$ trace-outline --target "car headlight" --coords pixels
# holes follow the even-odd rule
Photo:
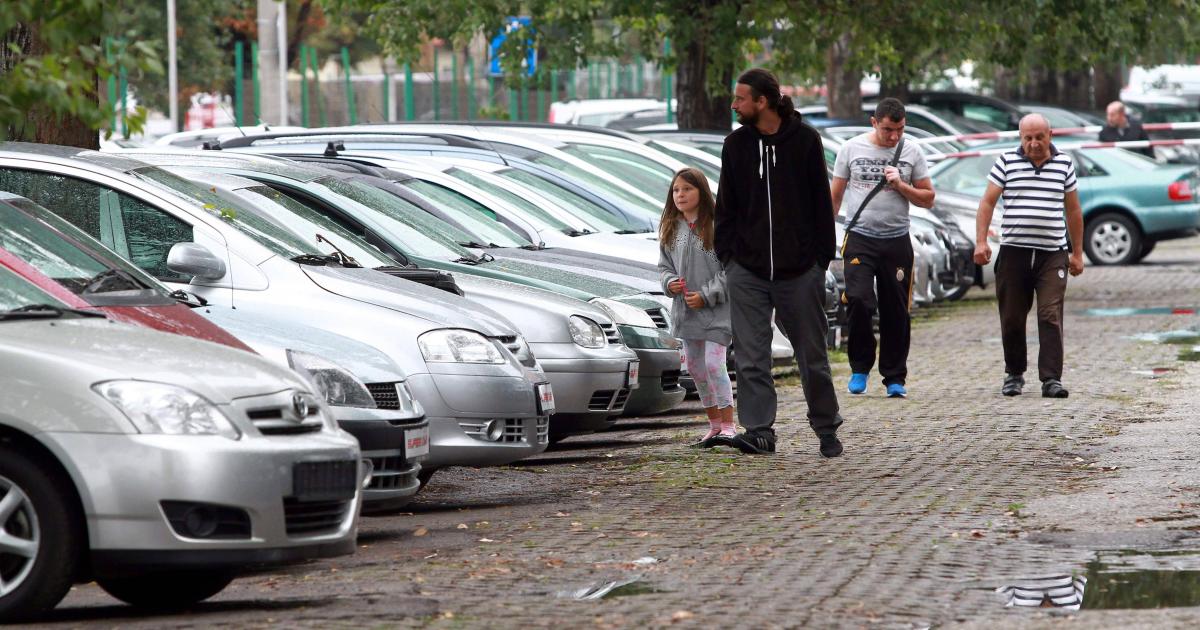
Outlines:
[[[242,433],[216,406],[200,395],[186,388],[168,384],[140,381],[109,381],[92,385],[93,390],[119,409],[132,423],[139,433],[148,434],[183,435],[218,435],[234,440],[239,439]]]
[[[491,341],[477,332],[459,329],[439,329],[422,334],[418,339],[418,344],[426,362],[455,363],[498,364],[507,362],[505,358]]]
[[[334,362],[319,356],[301,351],[288,349],[286,353],[290,367],[308,380],[318,392],[322,394],[329,405],[336,406],[376,408],[374,398],[364,383],[357,377]]]
[[[646,312],[631,305],[607,298],[595,298],[589,302],[604,310],[612,318],[615,323],[637,327],[656,328],[655,323]]]
[[[568,318],[568,325],[574,343],[585,348],[601,348],[605,346],[607,341],[604,331],[598,324],[591,320],[581,316],[573,315]]]

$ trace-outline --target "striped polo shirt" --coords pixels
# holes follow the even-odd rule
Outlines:
[[[996,160],[988,176],[989,181],[1002,188],[1003,210],[1001,221],[1001,245],[1005,245],[1045,250],[1067,250],[1067,237],[1064,200],[1065,195],[1078,187],[1072,157],[1059,151],[1051,143],[1051,158],[1040,167],[1035,167],[1021,148],[1001,154]]]

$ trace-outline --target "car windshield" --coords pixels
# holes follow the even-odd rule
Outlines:
[[[43,222],[14,207],[18,203],[39,208],[38,216],[53,214],[25,200],[12,200],[13,206],[0,203],[0,221],[5,227],[0,232],[0,247],[7,250],[76,294],[94,294],[118,292],[158,292],[142,279],[144,274],[123,269],[116,270],[108,263],[89,254],[63,236],[63,230],[56,231]],[[58,223],[63,221],[55,217]]]
[[[995,160],[995,156],[988,155],[955,159],[944,163],[946,166],[934,169],[932,177],[935,188],[955,192],[977,192],[986,187],[987,176]]]
[[[199,203],[203,209],[262,245],[275,254],[288,259],[312,253],[312,249],[307,243],[255,211],[251,205],[222,197],[212,187],[204,187],[157,167],[143,167],[132,172],[139,177],[188,197]]]
[[[556,170],[591,185],[601,191],[612,194],[634,205],[656,213],[662,208],[656,208],[644,198],[630,191],[624,187],[616,184],[590,170],[582,168],[551,155],[543,153],[539,153],[529,158],[534,162]]]
[[[533,174],[508,167],[497,172],[498,176],[518,182],[547,197],[568,211],[578,211],[592,224],[608,228],[608,231],[617,231],[632,230],[633,226],[584,197],[555,183]]]
[[[664,145],[656,141],[651,141],[649,144],[655,149],[668,155],[688,165],[699,169],[707,176],[714,181],[719,181],[720,177],[720,168],[705,161],[697,159],[693,156]]]
[[[59,308],[68,308],[65,304],[18,275],[6,267],[0,265],[0,314],[22,308],[42,304],[50,305]]]
[[[458,244],[455,238],[446,235],[448,225],[429,215],[410,203],[380,189],[357,182],[340,180],[333,177],[326,177],[316,181],[328,189],[357,203],[374,212],[373,218],[380,218],[392,236],[402,243],[404,254],[443,260],[476,259],[475,255]]]
[[[522,212],[523,217],[535,224],[538,229],[549,229],[562,232],[569,231],[573,228],[567,224],[532,202],[513,192],[482,177],[459,168],[450,168],[446,173],[502,200]]]
[[[1147,109],[1143,116],[1143,123],[1169,123],[1196,122],[1200,121],[1200,110],[1189,108],[1159,108],[1157,109]]]
[[[571,143],[562,150],[598,167],[606,169],[620,176],[644,191],[667,190],[674,174],[670,168],[635,153],[605,146],[583,143]]]
[[[334,253],[322,251],[334,247],[354,259],[361,265],[368,267],[391,266],[396,262],[336,221],[286,195],[266,185],[261,185],[237,190],[232,192],[270,220],[276,221],[288,229],[306,238],[310,242],[309,249],[327,254]],[[315,238],[319,234],[333,243],[318,243]]]
[[[439,209],[445,215],[464,227],[471,234],[462,234],[470,239],[479,239],[481,243],[503,247],[520,247],[530,245],[531,242],[500,222],[494,212],[470,198],[437,184],[416,179],[412,179],[399,184],[413,191]],[[447,228],[454,227],[447,224]]]

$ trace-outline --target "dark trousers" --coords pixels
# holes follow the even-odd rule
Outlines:
[[[850,232],[843,253],[848,323],[847,352],[852,373],[869,373],[875,362],[876,344],[872,321],[875,310],[879,312],[879,371],[884,384],[905,384],[911,333],[911,303],[914,255],[909,235],[886,239],[878,239]]]
[[[793,347],[807,404],[810,427],[819,435],[835,434],[842,421],[830,371],[826,346],[828,323],[823,307],[825,270],[815,266],[796,278],[772,281],[758,277],[732,261],[725,270],[729,290],[738,393],[737,411],[740,424],[748,431],[772,434],[777,408],[777,399],[771,369],[772,313]]]
[[[1037,302],[1037,317],[1039,341],[1038,371],[1041,382],[1050,379],[1061,380],[1064,359],[1063,328],[1064,296],[1067,284],[1069,256],[1067,251],[1050,251],[1010,246],[1001,246],[995,262],[996,292],[998,300],[1006,373],[1021,375],[1027,370],[1026,322],[1035,297]]]

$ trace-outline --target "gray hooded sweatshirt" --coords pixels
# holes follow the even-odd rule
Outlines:
[[[671,312],[674,336],[682,339],[711,341],[727,346],[731,345],[732,335],[729,300],[725,272],[715,253],[704,249],[702,240],[683,219],[678,219],[674,243],[660,245],[660,260],[658,266],[662,288],[669,296],[668,283],[683,278],[688,292],[699,292],[704,298],[705,306],[698,309],[688,308],[682,295],[674,295]]]

